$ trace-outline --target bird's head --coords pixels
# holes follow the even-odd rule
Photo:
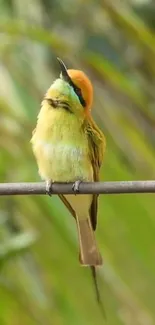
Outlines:
[[[92,85],[90,81],[84,72],[80,71],[81,70],[67,69],[66,67],[62,60],[58,58],[61,70],[60,78],[59,78],[52,84],[47,93],[46,97],[53,99],[54,101],[55,99],[60,101],[67,102],[68,105],[69,103],[70,109],[71,111],[76,114],[89,114],[90,111],[92,106],[93,96],[93,89]]]

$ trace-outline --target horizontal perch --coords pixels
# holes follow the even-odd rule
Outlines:
[[[128,181],[106,182],[84,182],[80,183],[79,188],[79,194],[114,194],[137,193],[155,193],[155,181],[151,180],[145,181]],[[30,195],[46,194],[46,185],[43,181],[39,183],[0,183],[0,195]],[[52,187],[53,191],[53,194],[74,194],[72,189],[73,183],[53,183]]]

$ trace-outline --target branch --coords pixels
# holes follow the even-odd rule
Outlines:
[[[80,183],[79,188],[79,194],[114,194],[137,193],[155,193],[155,181],[121,181],[119,182],[93,182],[89,183],[84,182]],[[46,185],[43,181],[39,183],[0,183],[0,195],[33,195],[38,194],[36,195],[46,194]],[[53,189],[53,194],[74,194],[72,189],[73,183],[53,183],[52,187]]]

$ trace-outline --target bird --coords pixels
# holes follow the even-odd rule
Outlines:
[[[77,195],[80,187],[80,182],[94,182],[99,181],[99,174],[101,166],[103,162],[106,146],[106,139],[104,134],[95,122],[91,114],[93,103],[93,87],[91,82],[85,73],[81,70],[67,69],[63,61],[57,57],[60,67],[60,75],[50,86],[45,95],[41,104],[41,108],[37,118],[37,123],[32,135],[31,142],[34,155],[36,159],[40,176],[46,183],[47,193],[51,196],[53,182],[73,182],[73,194],[64,195],[60,193],[60,198],[76,221],[79,241],[79,258],[81,265],[90,267],[94,278],[97,295],[99,297],[95,276],[96,267],[103,265],[102,257],[97,246],[95,236],[95,232],[97,224],[98,194],[83,194]]]

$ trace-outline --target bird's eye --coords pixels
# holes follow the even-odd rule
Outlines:
[[[81,89],[77,87],[76,86],[75,91],[76,93],[79,97],[82,96]]]
[[[86,102],[83,97],[82,94],[81,89],[78,87],[71,81],[70,84],[74,90],[74,91],[77,95],[79,99],[82,106],[85,107],[86,106]]]
[[[74,89],[74,90],[78,97],[83,107],[87,106],[86,105],[86,103],[82,95],[81,89],[79,87],[75,86]]]

